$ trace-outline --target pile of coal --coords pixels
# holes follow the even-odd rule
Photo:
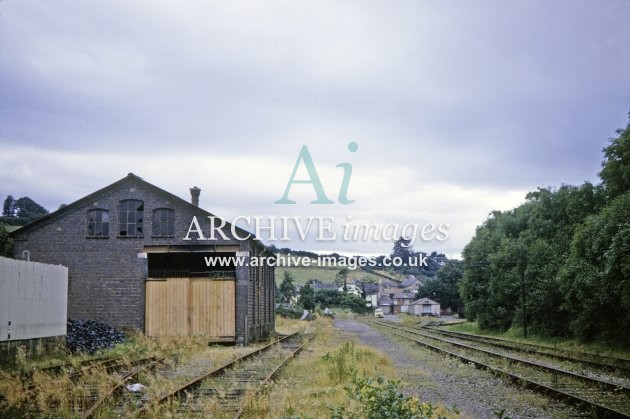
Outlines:
[[[69,351],[75,353],[84,353],[93,354],[99,350],[113,347],[115,344],[125,342],[126,338],[124,333],[104,323],[93,320],[68,320],[67,325],[66,345]]]

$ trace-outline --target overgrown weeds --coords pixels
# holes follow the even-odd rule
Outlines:
[[[440,415],[454,416],[456,412],[448,411],[441,407],[435,408],[403,395],[403,384],[397,381],[398,375],[389,359],[380,352],[356,343],[351,337],[335,329],[330,319],[319,318],[305,325],[315,333],[304,350],[280,374],[269,391],[259,395],[247,408],[245,417],[258,418],[262,417],[296,419],[342,417],[367,417],[362,402],[355,400],[353,394],[357,384],[360,383],[362,394],[367,394],[368,388],[373,386],[372,397],[378,395],[381,401],[386,400],[395,401],[395,406],[389,408],[389,412],[424,412],[426,417],[436,418]],[[397,417],[395,416],[373,416],[377,417]],[[427,416],[431,411],[433,416]]]
[[[502,338],[517,342],[531,343],[571,351],[578,355],[583,352],[597,353],[603,355],[630,359],[630,350],[623,348],[613,347],[603,342],[584,343],[574,339],[556,337],[552,338],[537,336],[530,333],[528,338],[523,338],[523,329],[520,327],[513,327],[504,332],[499,332],[480,329],[476,322],[467,322],[450,326],[446,330],[476,334],[477,335],[489,336]]]
[[[323,359],[326,366],[329,379],[336,384],[344,382],[354,373],[356,375],[357,366],[361,364],[364,368],[371,367],[377,360],[377,353],[367,348],[359,347],[353,340],[345,343],[338,349],[323,356]]]
[[[430,403],[420,402],[417,398],[403,394],[400,381],[389,381],[380,376],[375,379],[370,377],[360,377],[354,372],[350,380],[350,384],[344,388],[349,402],[348,404],[336,407],[333,411],[331,418],[340,419],[361,417],[367,419],[398,418],[431,419],[429,418],[444,419],[448,416],[440,414]]]
[[[105,394],[120,379],[118,374],[109,372],[103,367],[82,368],[80,363],[86,359],[97,358],[121,358],[123,362],[128,364],[133,360],[153,356],[166,358],[169,364],[174,365],[197,357],[207,364],[223,362],[251,348],[208,347],[207,340],[200,338],[148,338],[140,333],[132,332],[126,342],[104,351],[99,352],[93,356],[75,355],[55,351],[47,356],[41,355],[35,359],[18,346],[14,359],[14,368],[0,370],[0,417],[42,417],[75,417],[88,408],[101,394]],[[158,382],[153,374],[145,372],[135,380],[148,385],[147,394],[160,394],[177,380],[165,380]],[[73,371],[83,371],[79,376],[73,376],[64,368],[62,372],[42,371],[37,368],[56,364],[67,364]],[[107,404],[100,410],[106,415],[116,416]],[[191,377],[182,377],[183,381]]]

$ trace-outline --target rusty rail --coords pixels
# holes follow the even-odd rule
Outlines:
[[[165,358],[150,357],[137,360],[131,362],[132,365],[141,365],[133,369],[123,376],[115,385],[111,387],[109,391],[104,394],[86,411],[81,415],[82,419],[87,419],[93,417],[97,410],[103,403],[111,398],[115,393],[123,388],[129,379],[137,375],[141,372],[157,366],[159,364],[164,362]]]
[[[242,362],[249,359],[262,354],[272,348],[292,338],[299,337],[301,333],[297,332],[292,334],[284,336],[277,340],[244,355],[236,359],[223,364],[209,372],[203,374],[167,393],[155,399],[150,401],[139,409],[129,414],[127,417],[136,417],[139,415],[147,413],[151,407],[161,404],[171,399],[180,398],[185,395],[196,390],[204,380],[222,373]],[[302,348],[301,344],[296,351],[295,351],[280,364],[276,366],[272,372],[266,377],[265,382],[269,381],[275,373]],[[239,407],[237,411],[237,415],[241,415],[245,407],[246,399],[244,398],[243,402]]]
[[[387,327],[391,333],[411,341],[417,344],[432,350],[466,362],[500,377],[506,377],[529,388],[582,407],[586,406],[596,412],[599,417],[629,417],[630,410],[623,412],[614,407],[605,405],[597,401],[588,398],[574,391],[562,389],[506,370],[449,350],[426,342],[409,335],[411,334],[445,343],[468,350],[480,352],[493,357],[505,359],[511,362],[515,362],[529,367],[555,374],[568,376],[590,384],[600,388],[604,388],[611,392],[616,392],[620,398],[625,397],[625,400],[630,400],[630,389],[604,381],[563,370],[486,350],[421,333],[416,329],[411,329],[388,322],[382,322],[368,321],[374,325]],[[401,330],[407,334],[401,333],[395,330]]]
[[[575,352],[565,350],[560,348],[523,342],[519,342],[495,337],[475,335],[475,334],[440,329],[433,327],[423,327],[423,328],[442,335],[454,337],[462,339],[486,343],[497,347],[529,353],[538,353],[561,360],[573,362],[578,362],[582,364],[604,369],[622,371],[627,374],[630,374],[630,359],[613,357],[604,355],[587,352]],[[574,354],[581,353],[580,357]]]

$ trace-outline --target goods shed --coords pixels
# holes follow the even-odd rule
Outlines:
[[[13,232],[15,254],[20,255],[28,249],[32,261],[68,266],[68,314],[69,318],[98,320],[115,327],[139,329],[149,336],[204,336],[210,341],[244,343],[265,338],[274,331],[275,280],[273,266],[247,266],[251,257],[273,257],[272,253],[251,235],[243,240],[248,234],[237,228],[235,237],[227,223],[214,241],[188,234],[194,216],[203,231],[209,231],[214,215],[198,207],[200,188],[190,188],[191,201],[186,201],[131,174]],[[246,262],[237,267],[235,263],[213,264],[208,261],[237,256]]]
[[[419,316],[431,316],[440,317],[440,304],[437,302],[428,298],[422,298],[413,302],[409,307],[409,314],[413,314]]]

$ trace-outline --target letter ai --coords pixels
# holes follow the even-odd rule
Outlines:
[[[303,145],[301,149],[284,193],[281,199],[274,202],[277,204],[296,204],[296,201],[287,198],[293,184],[311,184],[315,192],[317,199],[311,201],[311,204],[334,204],[334,202],[327,197],[311,156],[307,146]],[[346,205],[355,202],[347,198],[349,184],[352,173],[352,165],[349,163],[341,163],[336,166],[343,169],[343,177],[339,192],[339,203]],[[300,180],[295,179],[298,170],[301,164],[303,164],[308,175],[308,179]],[[358,150],[358,145],[355,141],[348,144],[348,150],[353,153]]]

